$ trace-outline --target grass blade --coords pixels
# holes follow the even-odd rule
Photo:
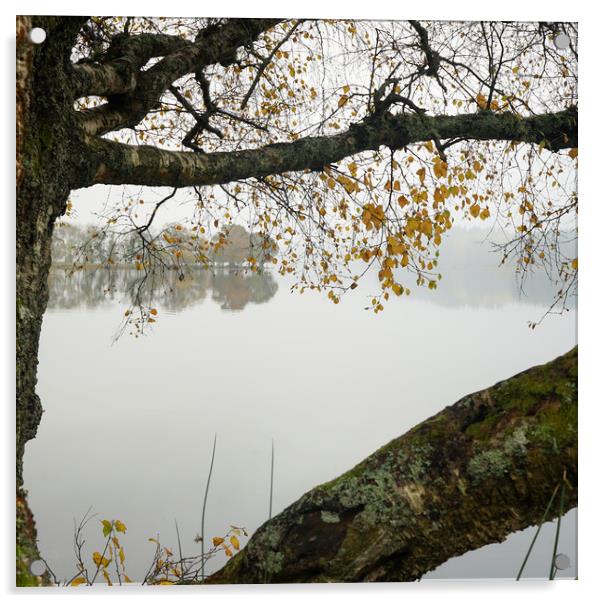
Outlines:
[[[540,532],[542,526],[545,522],[548,513],[550,509],[555,498],[559,488],[559,483],[555,488],[550,499],[540,522],[528,549],[516,579],[516,581],[519,581],[523,572],[536,540]]]
[[[205,576],[205,518],[207,502],[210,484],[213,468],[216,449],[216,445],[217,433],[215,433],[214,437],[212,454],[208,477],[207,479],[202,509],[201,528],[201,536],[202,558],[201,577],[204,582]]]

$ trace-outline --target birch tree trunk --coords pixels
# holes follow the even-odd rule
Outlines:
[[[64,213],[69,193],[72,174],[78,170],[77,137],[73,135],[73,111],[69,104],[69,83],[66,74],[74,29],[52,18],[17,17],[16,173],[17,177],[16,202],[16,473],[17,499],[17,584],[31,585],[40,582],[28,572],[29,562],[40,555],[37,551],[35,525],[23,489],[23,456],[26,443],[35,437],[43,410],[36,390],[39,340],[42,322],[48,299],[48,273],[50,268],[52,231],[56,218]],[[35,25],[44,27],[48,34],[48,42],[38,48],[29,41],[28,33]]]

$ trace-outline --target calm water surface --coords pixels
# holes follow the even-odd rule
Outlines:
[[[289,293],[290,283],[277,275],[201,274],[180,284],[172,295],[157,298],[158,320],[149,334],[139,339],[126,335],[111,343],[127,304],[127,295],[118,290],[109,295],[102,294],[106,273],[68,279],[58,270],[52,275],[50,308],[44,319],[40,353],[39,391],[45,410],[37,438],[26,446],[25,483],[37,522],[41,552],[60,579],[70,578],[74,573],[73,527],[91,506],[99,517],[89,525],[85,552],[88,557],[102,545],[99,519],[118,518],[129,527],[123,542],[129,577],[140,581],[153,557],[154,545],[147,540],[159,534],[163,545],[177,547],[174,520],[178,521],[185,556],[201,553],[193,538],[200,530],[201,505],[213,438],[217,432],[217,450],[206,518],[206,536],[220,536],[233,524],[253,531],[268,518],[270,447],[275,444],[274,513],[279,512],[312,487],[337,476],[392,439],[459,398],[568,351],[576,342],[576,312],[549,317],[533,332],[526,323],[540,318],[552,293],[545,280],[535,280],[530,297],[519,296],[514,276],[477,265],[461,270],[451,264],[439,289],[393,300],[379,316],[364,310],[373,289],[369,280],[335,306],[322,295]],[[506,542],[489,546],[449,561],[424,578],[458,578],[515,577],[533,534],[533,529],[512,535]],[[547,523],[532,554],[525,577],[548,577],[555,527]],[[576,511],[563,518],[559,550],[570,556],[572,568],[557,574],[566,578],[576,574]],[[210,572],[226,561],[220,556],[209,563]],[[127,274],[120,274],[117,290],[127,283]]]

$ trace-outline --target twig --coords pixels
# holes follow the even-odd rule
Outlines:
[[[291,36],[297,28],[303,21],[299,19],[291,29],[280,41],[273,49],[270,53],[262,62],[254,79],[241,104],[241,110],[245,109],[251,96],[257,85],[264,71],[273,58],[276,53],[279,49]]]
[[[177,520],[174,518],[175,527],[177,536],[178,545],[180,561],[180,566],[181,574],[180,579],[183,579],[184,575],[184,566],[180,535],[178,527]]]

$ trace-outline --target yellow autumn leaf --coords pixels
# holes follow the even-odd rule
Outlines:
[[[483,94],[479,93],[476,98],[477,105],[482,109],[486,109],[487,107],[487,100],[485,96]]]
[[[174,585],[174,583],[168,580],[162,580],[157,584],[162,585]]]
[[[474,203],[470,208],[470,214],[475,218],[479,216],[481,210],[478,204]]]
[[[573,148],[569,150],[568,155],[573,159],[575,159],[578,155],[578,148]]]
[[[419,169],[416,172],[420,179],[421,183],[424,183],[426,172],[425,168],[423,167]]]
[[[71,581],[70,586],[75,587],[86,583],[86,579],[82,576],[80,576]]]
[[[108,564],[108,560],[100,554],[101,553],[97,551],[93,553],[92,558],[94,563],[98,568],[101,564],[106,567]]]
[[[236,535],[232,535],[230,538],[230,542],[234,548],[234,549],[238,551],[240,548],[240,544],[238,539]]]
[[[126,527],[120,520],[115,520],[115,528],[118,532],[125,533],[127,528]],[[152,313],[153,313],[152,309],[151,312]],[[154,313],[156,314],[156,310]]]
[[[571,263],[571,267],[575,270],[579,269],[578,268],[578,258],[574,258]]]
[[[427,236],[430,237],[432,236],[432,222],[431,222],[427,219],[421,223],[420,228],[421,232]]]
[[[347,104],[349,97],[346,95],[342,95],[339,99],[338,103],[338,107],[340,108]]]
[[[224,541],[224,538],[219,537],[214,537],[213,540],[212,538],[213,546],[217,546],[221,545]]]
[[[434,160],[433,169],[434,173],[437,178],[443,178],[447,176],[447,162],[443,161],[438,157]]]

